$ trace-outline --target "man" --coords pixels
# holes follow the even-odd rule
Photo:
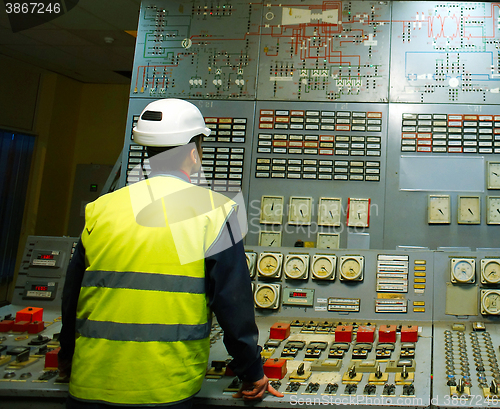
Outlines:
[[[230,366],[243,382],[242,389],[233,396],[260,400],[266,390],[277,396],[284,396],[272,388],[263,372],[249,276],[240,231],[236,217],[236,204],[224,196],[190,184],[190,175],[199,171],[201,166],[201,137],[210,133],[199,110],[192,104],[178,99],[164,99],[150,103],[142,113],[133,132],[135,142],[147,147],[152,173],[142,181],[101,197],[86,207],[86,223],[68,271],[63,292],[61,343],[59,357],[61,377],[70,377],[68,408],[104,408],[114,406],[189,408],[203,381],[209,353],[210,315],[214,311],[224,332],[224,343],[233,360]]]

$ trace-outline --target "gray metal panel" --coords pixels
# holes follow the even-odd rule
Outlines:
[[[370,248],[383,248],[383,235],[385,208],[385,194],[384,190],[386,169],[387,106],[379,104],[268,102],[258,101],[256,111],[249,202],[249,232],[246,244],[257,245],[259,230],[271,230],[271,227],[259,223],[261,195],[273,195],[284,196],[284,204],[288,206],[289,196],[308,196],[313,198],[313,216],[311,226],[292,226],[287,223],[287,214],[286,209],[282,225],[273,229],[283,231],[282,246],[291,247],[298,240],[316,242],[317,231],[340,233],[340,248],[347,247],[347,231],[370,233]],[[279,116],[283,112],[302,111],[332,112],[352,115],[358,113],[367,115],[371,112],[380,113],[380,131],[352,131],[352,125],[335,124],[334,126],[349,126],[348,130],[313,130],[275,129],[281,124],[275,121],[273,129],[261,128],[269,122],[262,122],[268,110]],[[281,142],[275,135],[286,135],[287,151],[291,152],[291,143],[294,136],[303,135],[305,145],[308,136],[319,138],[320,145],[323,137],[334,138],[335,144],[328,154],[322,155],[316,146],[316,154],[306,154],[306,147],[300,149],[301,153],[277,153],[274,145],[269,153],[259,153],[259,135],[271,135],[274,139],[272,143]],[[302,165],[301,179],[290,179],[290,163],[285,172],[275,172],[285,174],[284,178],[273,178],[272,169],[267,177],[258,177],[257,162],[261,157],[273,160],[284,160],[317,161],[317,165],[308,166]],[[342,198],[341,227],[317,227],[317,206],[320,197],[335,197]],[[346,227],[346,219],[348,198],[371,198],[370,224],[368,228]],[[379,162],[380,181],[367,181],[367,162]],[[368,156],[369,137],[379,138],[379,148],[373,151],[381,156]],[[351,171],[353,162],[363,163],[361,180],[354,180]],[[356,138],[361,138],[365,147],[360,155],[353,155]],[[321,168],[330,168],[329,174],[332,180],[320,180]],[[332,161],[332,166],[321,166],[319,161]],[[316,166],[316,170],[306,176],[307,168]],[[346,162],[345,166],[335,166],[335,161]],[[334,180],[343,175],[351,180]],[[348,140],[340,145],[340,135]],[[316,175],[315,179],[306,179],[312,175]],[[355,117],[351,116],[348,120],[352,122]],[[305,122],[309,118],[305,114]],[[343,169],[345,173],[338,172]]]
[[[486,196],[497,196],[496,191],[487,189],[485,180],[486,170],[476,178],[477,191],[474,195],[480,196],[481,206],[481,223],[473,225],[457,224],[457,197],[465,192],[459,191],[425,191],[427,183],[422,183],[422,191],[400,191],[400,163],[402,155],[410,155],[429,158],[429,160],[453,157],[459,162],[463,161],[465,166],[472,157],[485,161],[498,160],[496,153],[480,153],[479,149],[474,153],[459,152],[455,153],[417,152],[418,146],[430,146],[432,150],[441,139],[437,139],[436,135],[446,135],[444,148],[453,148],[449,141],[461,143],[460,147],[464,148],[466,134],[457,134],[459,139],[452,139],[448,136],[456,134],[449,132],[451,127],[445,127],[446,133],[430,132],[431,138],[419,138],[419,132],[403,132],[403,114],[428,115],[443,115],[476,116],[498,114],[498,107],[490,105],[477,106],[467,105],[456,105],[451,108],[444,105],[390,104],[387,150],[387,163],[385,205],[385,215],[383,248],[394,248],[399,245],[424,246],[433,249],[443,246],[454,247],[490,247],[499,240],[496,226],[486,224]],[[428,197],[429,193],[450,195],[451,203],[451,224],[428,224]],[[401,137],[406,133],[415,134],[415,151],[401,151],[408,145],[402,145],[405,138]],[[479,144],[482,134],[470,133],[471,141]],[[495,152],[494,141],[490,141],[491,147],[487,148],[491,152]],[[419,145],[420,139],[432,145]],[[454,186],[461,185],[457,175]],[[436,173],[435,178],[439,179],[440,175]]]
[[[305,280],[289,280],[283,273],[281,279],[270,279],[259,277],[254,278],[254,283],[278,283],[283,288],[306,288],[314,290],[314,306],[308,307],[282,305],[279,310],[256,309],[256,315],[264,317],[273,316],[278,320],[289,320],[297,316],[309,317],[316,320],[337,320],[351,322],[362,322],[375,320],[420,322],[432,319],[433,291],[432,283],[433,271],[433,251],[408,251],[340,250],[326,250],[311,248],[246,246],[246,250],[260,253],[269,251],[282,253],[284,260],[286,255],[292,253],[309,254],[311,261],[314,254],[328,254],[337,256],[336,278],[332,281],[326,281],[313,279],[309,268],[309,278]],[[384,297],[388,293],[376,291],[377,257],[380,255],[393,255],[408,256],[408,292],[397,294],[407,301],[407,313],[401,313],[375,312],[375,299]],[[364,257],[364,279],[360,282],[351,282],[341,281],[339,277],[339,257],[346,255],[358,255]],[[319,308],[323,305],[319,300],[329,297],[360,299],[360,311],[345,313],[324,311]],[[426,268],[426,289],[420,292],[415,286],[415,268],[417,260],[421,261]],[[423,302],[425,307],[423,313],[413,308]]]
[[[73,253],[73,249],[76,245],[78,241],[78,237],[58,237],[28,236],[23,256],[17,277],[12,300],[12,304],[23,306],[30,306],[41,303],[43,307],[58,309],[61,304],[62,293],[66,271]],[[36,299],[36,300],[23,298],[26,282],[36,282],[45,285],[50,282],[57,284],[57,291],[53,300]],[[32,265],[32,256],[39,250],[48,252],[57,251],[59,260],[55,267],[50,267],[36,266]]]

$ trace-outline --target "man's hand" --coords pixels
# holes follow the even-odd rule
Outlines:
[[[254,400],[261,399],[266,391],[277,397],[283,397],[284,395],[274,389],[269,383],[268,377],[264,375],[264,377],[257,381],[253,382],[243,382],[243,383],[239,391],[232,396],[235,398],[243,398],[247,400]]]
[[[68,383],[70,379],[71,372],[72,362],[71,360],[63,360],[59,359],[58,362],[58,366],[59,374],[57,380],[57,382],[64,383]]]

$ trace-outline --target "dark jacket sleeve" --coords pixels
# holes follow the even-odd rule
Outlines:
[[[221,235],[205,260],[207,293],[210,307],[215,314],[219,323],[224,331],[224,343],[228,352],[234,358],[229,366],[242,380],[252,382],[259,380],[264,376],[260,353],[261,348],[258,344],[258,329],[255,322],[254,305],[251,287],[251,282],[245,256],[243,243],[236,215],[234,212],[229,218]]]
[[[61,349],[58,355],[60,360],[71,361],[72,359],[75,347],[75,336],[76,314],[78,299],[83,278],[86,267],[85,264],[85,250],[80,239],[76,247],[71,261],[67,270],[62,298],[62,326],[59,338]]]

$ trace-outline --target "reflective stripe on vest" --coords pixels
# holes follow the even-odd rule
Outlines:
[[[89,338],[101,338],[113,341],[155,342],[171,342],[193,340],[199,340],[208,337],[210,333],[210,323],[195,325],[189,325],[179,324],[175,325],[153,324],[127,324],[112,322],[95,321],[83,319],[76,320],[76,329],[81,336]]]
[[[203,294],[205,291],[205,282],[204,278],[198,277],[189,277],[177,275],[170,275],[150,273],[124,272],[108,271],[86,271],[84,277],[82,284],[83,287],[127,288],[132,289],[158,291],[179,292],[183,292],[195,294]]]

